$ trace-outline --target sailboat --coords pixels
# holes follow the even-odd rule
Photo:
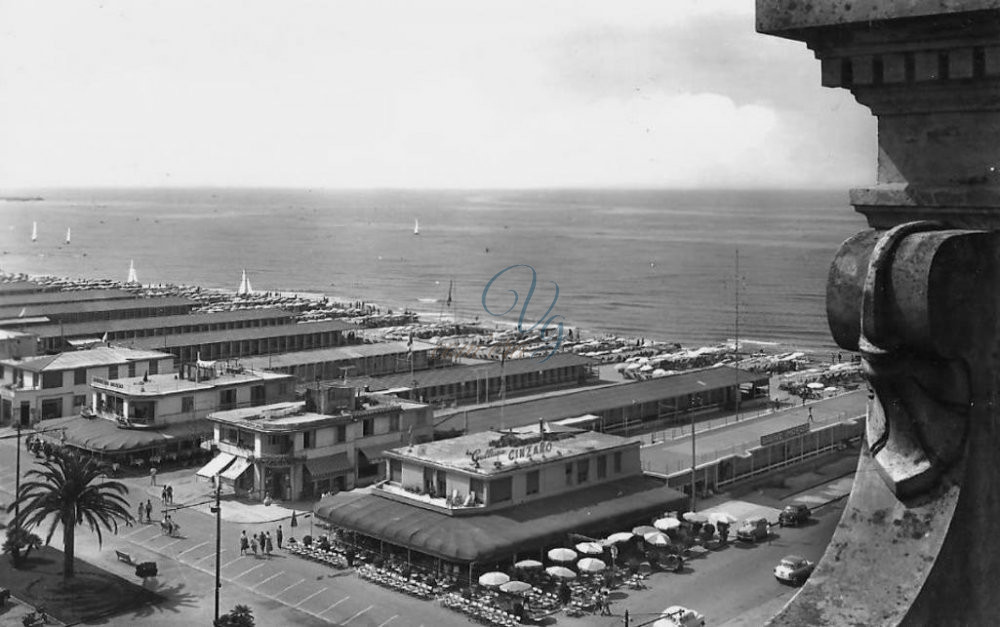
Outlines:
[[[127,283],[139,283],[137,276],[134,266],[134,260],[130,260],[130,264],[128,274]]]
[[[419,224],[417,219],[415,219],[414,231],[414,235],[419,235]]]
[[[37,241],[37,222],[33,222],[31,239],[33,243]]]
[[[248,295],[253,293],[252,287],[250,282],[247,276],[245,268],[244,270],[243,268],[241,281],[239,286],[236,292],[237,295]]]
[[[65,243],[70,245],[71,241],[71,228],[67,228]]]

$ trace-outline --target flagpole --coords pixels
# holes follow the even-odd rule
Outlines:
[[[500,411],[500,426],[501,432],[505,427],[504,412],[506,384],[504,373],[505,369],[506,347],[505,345],[501,354],[500,383],[500,400],[501,404]]]

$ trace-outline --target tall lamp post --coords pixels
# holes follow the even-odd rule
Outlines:
[[[695,417],[696,397],[692,397],[690,410],[691,422],[691,454],[692,458],[691,463],[691,498],[690,511],[695,513],[696,509],[696,428]]]
[[[214,620],[213,625],[217,625],[219,620],[219,599],[221,584],[221,564],[220,560],[221,554],[221,481],[220,475],[216,473],[215,480],[216,485],[215,504],[210,510],[216,515],[216,536],[215,559],[215,580],[214,603]]]

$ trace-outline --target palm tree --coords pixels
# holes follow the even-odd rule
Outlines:
[[[56,448],[51,457],[42,463],[43,469],[35,469],[28,472],[14,503],[8,506],[8,512],[14,511],[20,504],[20,515],[13,520],[13,526],[29,529],[39,526],[51,517],[51,523],[44,542],[48,544],[60,524],[63,529],[64,561],[63,577],[70,578],[74,573],[75,526],[86,522],[102,544],[101,527],[117,532],[119,520],[131,522],[133,518],[129,512],[126,497],[129,489],[119,481],[104,480],[106,471],[95,461],[67,448]]]

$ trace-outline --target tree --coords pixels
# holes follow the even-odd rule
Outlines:
[[[41,546],[42,542],[37,535],[15,526],[8,528],[5,541],[2,546],[2,552],[10,555],[15,568],[19,568],[28,557],[31,551]]]
[[[63,529],[64,577],[71,578],[74,574],[75,527],[86,522],[91,531],[97,533],[99,545],[103,542],[101,527],[117,532],[119,520],[132,522],[127,500],[128,488],[119,481],[106,480],[105,469],[94,460],[67,448],[54,448],[50,458],[42,462],[42,469],[34,469],[28,472],[14,503],[8,505],[8,513],[20,506],[20,515],[13,520],[14,527],[29,529],[42,525],[47,519],[51,520],[44,543],[49,543],[59,525]]]
[[[233,610],[226,614],[219,617],[215,624],[215,627],[255,627],[255,620],[252,614],[252,610],[248,606],[242,605],[236,605]]]

